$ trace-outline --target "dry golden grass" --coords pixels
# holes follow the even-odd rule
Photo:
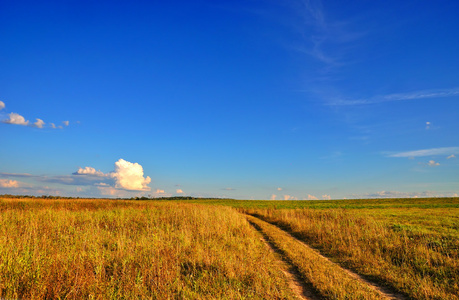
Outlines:
[[[213,299],[293,299],[283,274],[277,269],[274,256],[266,247],[244,217],[230,208],[195,205],[146,202],[93,200],[60,200],[0,199],[0,298],[15,299]]]
[[[292,264],[296,266],[300,274],[305,281],[325,299],[334,299],[338,300],[345,299],[385,299],[383,295],[368,285],[353,277],[340,267],[332,262],[326,259],[310,248],[300,242],[275,226],[254,217],[248,216],[249,221],[255,224],[268,238],[287,258]]]
[[[262,209],[249,209],[245,212],[258,216],[264,220],[280,226],[341,264],[409,296],[414,299],[459,299],[459,221],[459,210],[455,208],[432,208],[407,210],[409,209],[325,210],[302,209],[290,210]]]

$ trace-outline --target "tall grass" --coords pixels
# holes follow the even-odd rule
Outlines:
[[[262,209],[247,210],[247,212],[282,227],[343,265],[406,294],[415,299],[459,299],[459,242],[457,229],[458,211],[444,210],[442,212],[426,210],[422,211],[424,215],[435,214],[441,214],[448,229],[435,230],[426,225],[428,218],[423,223],[416,219],[415,215],[410,218],[405,209],[398,212],[404,217],[399,217],[396,211],[392,210],[386,215],[380,213],[372,216],[372,210],[367,210],[365,214],[361,211],[343,210],[330,210],[326,211],[306,209],[288,210]],[[435,227],[434,223],[428,223]]]
[[[274,257],[260,240],[259,236],[241,215],[229,208],[179,204],[165,204],[90,200],[84,201],[71,200],[67,201],[45,200],[38,202],[24,200],[18,201],[3,199],[0,204],[0,298],[17,299],[165,299],[211,299],[220,298],[289,299],[293,298],[283,275],[276,266]]]
[[[322,298],[327,299],[343,300],[348,299],[366,299],[370,300],[381,299],[386,299],[383,294],[367,285],[367,284],[355,278],[337,265],[328,260],[309,247],[306,246],[275,226],[254,217],[248,216],[248,219],[267,236],[271,243],[284,254],[287,259],[297,268],[300,275]]]

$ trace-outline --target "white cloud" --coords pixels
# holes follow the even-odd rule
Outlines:
[[[436,197],[455,197],[456,192],[437,192],[433,191],[415,192],[411,192],[389,191],[379,191],[379,192],[363,194],[359,195],[351,195],[352,198],[364,198],[362,199],[369,198],[415,198]]]
[[[137,163],[132,163],[127,161],[123,159],[119,159],[115,164],[115,171],[113,172],[113,176],[116,182],[116,187],[128,190],[149,191],[151,188],[147,185],[151,182],[151,178],[148,175],[145,179],[143,169],[141,165]]]
[[[318,198],[312,195],[308,194],[307,199],[308,200],[318,200]]]
[[[16,113],[11,113],[7,116],[9,116],[9,119],[3,121],[3,123],[19,125],[24,125],[24,126],[28,125],[29,121],[26,121],[24,117]]]
[[[132,163],[127,161],[123,159],[119,159],[115,164],[115,171],[109,173],[105,173],[98,171],[92,167],[79,168],[73,175],[83,175],[90,176],[105,177],[114,180],[115,188],[120,189],[131,191],[150,191],[150,187],[147,185],[151,182],[151,178],[149,177],[144,178],[144,174],[143,169],[141,165],[137,163]]]
[[[445,147],[441,148],[435,148],[419,150],[403,152],[387,155],[390,157],[418,157],[427,156],[444,155],[451,154],[449,153],[458,154],[459,152],[459,147]]]
[[[51,128],[56,129],[57,128],[55,124],[54,123],[50,123]]]
[[[440,164],[440,163],[433,161],[435,160],[431,160],[426,164],[431,167],[439,166]]]
[[[5,105],[3,101],[0,101],[0,110],[4,109],[5,107]]]
[[[450,89],[424,90],[405,93],[397,93],[393,94],[381,95],[376,96],[367,98],[350,100],[337,99],[329,103],[329,105],[343,106],[352,105],[360,105],[381,103],[385,102],[400,101],[412,100],[434,98],[439,98],[450,97],[459,95],[459,88],[452,88]]]
[[[69,126],[69,121],[64,121],[62,122],[65,126]]]
[[[447,159],[451,159],[457,157],[453,154],[449,156],[448,155]]]
[[[43,125],[46,123],[42,120],[37,118],[36,120],[37,120],[33,125],[38,128],[43,128]]]
[[[165,192],[165,190],[160,189],[156,189],[156,194],[164,194]]]
[[[322,194],[322,199],[327,200],[331,200],[331,196],[329,195],[325,195],[327,194],[323,195]]]
[[[115,188],[108,186],[98,186],[98,189],[102,195],[111,196],[120,196],[119,190]]]
[[[426,122],[426,130],[430,129],[431,122],[430,124],[430,122]]]
[[[280,191],[283,189],[279,187],[278,186],[277,190]]]
[[[182,189],[176,189],[176,193],[179,194],[183,194],[184,193]],[[164,192],[164,191],[163,190],[163,192]]]
[[[278,197],[274,194],[272,194],[270,198],[270,200],[276,200],[276,197]]]
[[[298,200],[297,197],[292,196],[288,195],[284,195],[283,198],[284,196],[284,200]]]
[[[109,176],[109,174],[104,174],[103,172],[99,171],[98,171],[94,168],[90,167],[86,167],[84,168],[80,168],[74,173],[72,174],[77,175],[86,175],[103,176]]]
[[[3,188],[18,188],[19,186],[19,182],[15,180],[4,179],[0,179],[0,187]]]

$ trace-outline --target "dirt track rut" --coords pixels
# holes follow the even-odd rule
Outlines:
[[[273,241],[273,237],[269,236],[259,224],[270,224],[267,226],[273,226],[282,232],[284,235],[305,247],[310,251],[312,251],[322,260],[332,264],[346,274],[378,293],[380,299],[387,299],[404,300],[408,298],[401,294],[393,292],[393,291],[368,280],[348,269],[344,268],[333,262],[328,258],[322,255],[316,250],[312,248],[308,245],[274,224],[269,223],[256,217],[251,215],[247,215],[247,220],[255,229],[261,233],[265,242],[276,255],[279,259],[279,266],[289,280],[289,284],[292,290],[297,296],[300,299],[305,299],[314,300],[327,298],[329,297],[324,297],[314,288],[312,284],[306,281],[302,278],[298,268],[292,261],[285,252],[278,247],[276,245]],[[352,299],[351,295],[348,299]]]

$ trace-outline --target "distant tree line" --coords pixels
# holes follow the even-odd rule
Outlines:
[[[0,197],[20,199],[24,198],[47,199],[102,199],[125,200],[217,200],[215,199],[222,200],[235,200],[230,198],[206,198],[187,196],[182,196],[162,197],[156,198],[149,196],[150,197],[141,196],[143,197],[120,198],[109,198],[79,197],[71,197],[59,196],[43,195],[39,196],[27,195],[16,195],[4,194],[0,196]]]

